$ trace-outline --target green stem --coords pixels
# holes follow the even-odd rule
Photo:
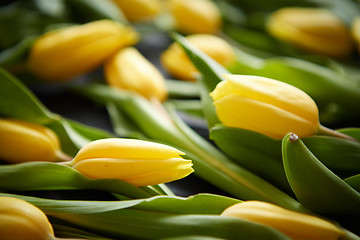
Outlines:
[[[358,142],[360,141],[348,135],[342,133],[320,125],[318,129],[318,134],[330,136],[334,137],[341,138],[356,142]]]

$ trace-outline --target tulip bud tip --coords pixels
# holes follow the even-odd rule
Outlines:
[[[296,142],[299,138],[295,133],[291,133],[290,137],[289,138],[290,141],[292,142]]]

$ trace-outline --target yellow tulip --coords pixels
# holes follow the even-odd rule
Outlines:
[[[231,45],[221,38],[212,35],[204,34],[196,34],[185,37],[188,41],[220,64],[224,66],[229,66],[235,62],[236,58],[235,52]],[[194,81],[198,71],[187,56],[183,49],[176,43],[173,43],[161,56],[161,62],[164,68],[173,76],[179,79],[190,80]]]
[[[162,9],[162,2],[159,0],[113,0],[113,1],[122,11],[126,17],[129,21],[134,22],[145,21],[154,19],[161,11]]]
[[[105,63],[104,69],[107,83],[111,86],[136,92],[137,93],[149,99],[157,99],[163,102],[167,97],[167,90],[165,80],[160,72],[153,64],[143,57],[139,51],[134,48],[130,47],[121,50]]]
[[[221,27],[221,15],[219,10],[217,6],[210,0],[168,0],[167,3],[169,10],[170,14],[174,20],[175,28],[180,31],[189,34],[202,33],[209,34],[213,34],[219,31]]]
[[[3,240],[49,240],[54,239],[54,234],[53,229],[46,216],[42,211],[33,205],[23,200],[11,197],[0,197],[0,238]]]
[[[242,128],[261,133],[270,137],[277,139],[281,139],[289,132],[294,132],[300,137],[310,136],[318,132],[320,127],[318,109],[314,101],[303,91],[291,85],[275,80],[263,77],[256,76],[224,74],[226,80],[218,84],[213,92],[210,94],[213,99],[217,114],[220,120],[225,126],[232,127]]]
[[[346,26],[336,15],[329,11],[324,9],[308,8],[292,8],[291,7],[281,9],[273,13],[269,18],[268,27],[269,32],[276,37],[282,40],[290,43],[311,53],[323,55],[335,58],[343,58],[347,56],[351,53],[353,45],[349,29]]]
[[[23,121],[12,119],[0,119],[0,159],[4,160],[11,163],[27,162],[32,161],[55,161],[59,159],[63,159],[65,157],[61,151],[59,141],[57,136],[51,129],[35,124]]]
[[[179,155],[184,155],[184,153],[176,149],[166,145],[146,141],[131,139],[110,138],[93,141],[81,149],[71,163],[72,167],[88,178],[97,179],[119,179],[137,186],[143,186],[159,184],[177,180],[186,176],[193,172],[191,160],[184,159]]]
[[[327,221],[317,217],[288,210],[278,206],[269,203],[258,201],[244,201],[244,202],[233,205],[229,207],[221,214],[222,216],[239,218],[262,224],[274,228],[288,236],[294,240],[335,240],[344,235],[344,232],[340,230],[337,226]]]
[[[37,39],[30,52],[29,61],[29,68],[40,77],[50,82],[65,82],[72,78],[92,70],[99,66],[108,58],[121,48],[136,43],[138,39],[138,35],[131,27],[125,26],[117,22],[109,20],[100,20],[81,25],[64,28],[47,33]]]
[[[352,31],[353,37],[357,45],[358,50],[360,53],[360,17],[358,17],[354,19],[352,26]]]

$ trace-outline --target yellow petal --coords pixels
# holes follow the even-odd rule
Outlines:
[[[180,158],[158,159],[107,159],[104,158],[100,159],[83,160],[75,164],[73,168],[80,172],[86,177],[94,179],[119,179],[137,186],[142,186],[153,185],[173,181],[184,177],[193,172],[191,160],[187,160]]]
[[[11,119],[0,119],[0,158],[9,162],[14,163],[32,161],[53,161],[57,160],[57,155],[60,151],[59,140],[53,131],[45,127],[27,122]]]
[[[225,126],[242,128],[261,133],[276,139],[281,139],[289,132],[294,132],[300,137],[312,136],[317,132],[318,124],[315,124],[290,112],[288,112],[275,106],[245,97],[236,95],[229,95],[214,102],[217,114],[220,120]]]
[[[132,22],[146,21],[154,19],[161,11],[162,9],[162,2],[159,0],[113,0],[113,1],[122,11],[128,20]]]
[[[273,13],[269,19],[268,24],[268,31],[277,38],[295,45],[309,52],[336,58],[343,58],[349,55],[352,50],[353,46],[349,30],[343,22],[335,15],[331,12],[327,10],[315,8],[302,8],[291,7],[281,9]]]
[[[318,124],[319,120],[318,113],[318,109],[313,99],[301,90],[289,84],[276,80],[263,77],[243,75],[223,74],[227,81],[224,85],[220,85],[220,88],[214,91],[223,92],[227,92],[232,91],[232,94],[234,94],[272,105],[305,119],[314,124]]]
[[[312,240],[335,240],[344,234],[338,227],[331,223],[320,218],[313,216],[295,212],[288,210],[272,204],[258,201],[246,201],[241,203],[233,205],[228,208],[221,214],[222,216],[235,217],[259,223],[272,227],[287,235],[292,239],[299,240],[303,239]]]
[[[0,197],[0,231],[2,240],[48,240],[53,239],[53,230],[45,214],[39,209],[33,205],[29,203],[19,199],[10,197]]]
[[[78,161],[97,158],[129,159],[160,159],[177,158],[181,155],[184,155],[184,153],[172,147],[165,145],[152,142],[133,139],[110,138],[108,139],[103,139],[94,141],[88,144],[81,149],[75,157],[73,161],[73,164],[77,163]]]
[[[162,75],[156,67],[141,55],[139,51],[134,48],[129,47],[121,50],[107,62],[106,62],[104,67],[106,79],[109,85],[117,88],[133,91],[149,99],[155,98],[161,101],[165,100],[167,96],[167,91],[165,81]]]
[[[61,29],[45,34],[38,39],[34,44],[30,52],[29,61],[29,67],[33,72],[45,80],[56,82],[66,81],[76,76],[83,74],[96,68],[119,49],[126,46],[136,43],[138,38],[137,34],[131,28],[110,20],[101,20],[85,24]]]
[[[185,37],[189,42],[220,64],[226,67],[231,65],[235,62],[236,58],[235,52],[231,45],[221,38],[212,35],[206,34],[196,34]],[[164,68],[173,76],[179,79],[190,80],[196,80],[196,75],[200,74],[185,53],[183,49],[176,43],[172,43],[169,47],[161,56],[161,62]]]
[[[220,12],[218,8],[212,1],[208,0],[168,0],[167,3],[171,14],[174,19],[177,30],[190,34],[197,33],[204,33],[211,34],[215,33],[219,31],[221,26],[221,16]]]

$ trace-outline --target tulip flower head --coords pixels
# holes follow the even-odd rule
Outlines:
[[[121,9],[125,16],[129,21],[134,22],[148,21],[153,19],[161,12],[162,8],[162,4],[161,0],[113,0],[114,3]]]
[[[220,11],[216,5],[210,0],[168,0],[167,3],[170,13],[174,20],[176,30],[189,34],[203,33],[206,34],[213,34],[219,31],[221,26],[221,16]]]
[[[317,217],[288,210],[284,208],[269,203],[258,201],[244,201],[244,202],[233,205],[224,210],[221,216],[232,217],[243,219],[262,224],[276,229],[294,240],[335,240],[344,235],[344,232],[340,230],[337,226],[327,221]]]
[[[12,163],[16,163],[34,161],[47,161],[52,162],[64,157],[60,149],[60,144],[57,136],[51,129],[35,124],[28,122],[12,119],[0,119],[0,159]]]
[[[136,186],[143,186],[159,184],[177,180],[186,176],[193,172],[191,160],[184,159],[179,155],[184,155],[184,153],[176,149],[166,145],[146,141],[131,139],[111,138],[98,140],[92,142],[82,148],[75,157],[72,162],[72,167],[88,178],[97,179],[118,179],[127,182]]]
[[[3,240],[50,240],[54,239],[54,234],[53,229],[46,216],[42,211],[33,205],[23,200],[11,197],[0,197],[0,238]]]
[[[215,89],[210,95],[213,99],[217,114],[220,120],[225,126],[232,127],[242,128],[261,133],[270,137],[277,139],[281,139],[289,132],[293,132],[302,137],[311,136],[318,132],[320,126],[319,119],[318,109],[314,101],[306,93],[291,85],[275,80],[263,77],[255,76],[243,75],[223,74],[226,80],[218,84]]]
[[[349,55],[353,46],[350,32],[345,25],[336,15],[329,11],[324,9],[308,8],[300,8],[291,7],[281,9],[273,13],[269,18],[268,27],[269,32],[276,37],[286,42],[288,42],[308,52],[335,58],[343,58]]]
[[[143,57],[139,51],[134,48],[129,47],[121,50],[105,63],[104,69],[105,71],[106,80],[110,86],[133,91],[143,96],[148,99],[157,99],[163,102],[167,97],[167,91],[165,81],[162,75],[153,64]]]
[[[219,63],[224,66],[229,66],[235,62],[236,58],[235,52],[231,45],[221,38],[213,35],[205,34],[196,34],[185,37],[189,42]],[[161,56],[161,62],[163,66],[170,74],[179,79],[189,80],[194,81],[198,71],[192,63],[182,48],[177,43],[173,43]]]
[[[108,58],[118,50],[122,48],[136,43],[138,39],[138,35],[131,27],[125,26],[117,22],[109,20],[100,20],[81,25],[68,27],[47,33],[37,39],[30,52],[29,61],[29,67],[34,73],[43,79],[50,82],[63,82],[68,81],[72,78],[92,70],[99,66]]]

